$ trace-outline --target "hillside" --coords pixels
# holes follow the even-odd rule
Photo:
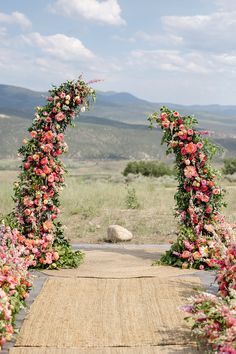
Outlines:
[[[157,130],[150,130],[147,126],[134,125],[97,118],[89,116],[81,118],[76,124],[75,128],[68,128],[66,140],[69,146],[68,158],[77,159],[130,159],[135,158],[139,159],[146,158],[158,158],[164,155],[164,149],[160,149],[161,132]],[[29,124],[29,120],[12,116],[4,116],[0,115],[0,140],[1,144],[0,155],[0,159],[9,158],[14,160],[17,156],[17,148],[20,147],[23,138],[28,136],[27,131]]]
[[[138,98],[128,93],[104,92],[98,92],[96,103],[90,112],[84,114],[79,118],[79,122],[74,129],[68,129],[67,140],[69,147],[68,158],[85,159],[125,159],[160,158],[164,156],[164,149],[160,147],[161,132],[156,129],[152,131],[147,127],[147,114],[159,109],[165,103],[152,103]],[[16,152],[21,143],[23,138],[27,136],[27,130],[34,113],[34,107],[43,104],[46,93],[36,92],[23,88],[5,85],[0,85],[0,159],[7,158],[16,158]],[[171,104],[165,104],[171,108],[179,110],[182,114],[193,114],[198,117],[201,129],[205,129],[216,132],[211,136],[215,141],[226,149],[224,156],[231,156],[236,154],[236,106],[221,106],[217,105],[201,106],[184,106]]]

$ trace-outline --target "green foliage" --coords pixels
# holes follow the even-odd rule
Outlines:
[[[166,175],[173,175],[174,173],[172,169],[164,163],[163,162],[155,161],[133,161],[128,163],[123,172],[123,175],[126,176],[129,174],[140,174],[144,176],[148,176],[159,177]]]
[[[236,157],[235,157],[233,158],[232,158],[224,160],[224,164],[223,173],[226,175],[230,175],[236,173]]]
[[[53,246],[56,251],[58,252],[59,256],[59,258],[56,263],[53,263],[50,267],[49,265],[49,269],[58,268],[77,268],[83,261],[84,255],[85,254],[78,250],[76,251],[72,250],[71,246],[70,245],[62,244],[55,242],[54,242]]]
[[[140,206],[140,202],[139,204],[138,199],[137,197],[135,188],[130,188],[132,189],[128,189],[126,198],[125,203],[126,201],[126,207],[129,209],[138,209]]]

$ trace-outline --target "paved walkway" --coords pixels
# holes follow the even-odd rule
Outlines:
[[[77,269],[54,271],[43,271],[48,276],[43,287],[30,309],[29,313],[23,323],[14,348],[9,349],[11,354],[106,354],[198,353],[196,345],[190,335],[189,328],[184,320],[185,314],[179,309],[194,292],[194,288],[201,286],[202,272],[159,266],[154,267],[150,265],[162,250],[151,246],[141,248],[129,247],[117,248],[90,248],[85,251],[86,255],[84,264]]]

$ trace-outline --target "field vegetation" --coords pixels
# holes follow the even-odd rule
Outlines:
[[[176,238],[176,222],[174,218],[174,194],[176,190],[176,182],[174,176],[164,176],[159,178],[129,175],[126,177],[121,174],[126,165],[126,161],[96,162],[80,162],[80,165],[72,161],[68,161],[69,165],[75,168],[70,169],[66,179],[67,186],[62,193],[61,219],[65,226],[65,235],[74,243],[93,243],[104,242],[107,228],[110,224],[118,224],[127,228],[132,232],[134,236],[132,243],[140,244],[145,243],[165,243]],[[13,204],[11,198],[13,182],[17,179],[17,171],[5,170],[0,170],[0,214],[4,215],[11,211]],[[222,182],[226,190],[226,201],[228,205],[224,212],[228,221],[236,223],[236,183],[223,180]]]

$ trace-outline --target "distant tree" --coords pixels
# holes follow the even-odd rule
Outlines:
[[[232,174],[236,173],[236,157],[232,158],[231,158],[224,160],[224,164],[223,173],[226,175]]]
[[[133,161],[128,163],[123,172],[123,175],[126,176],[129,174],[140,174],[144,176],[148,176],[159,177],[166,175],[172,175],[175,173],[174,172],[169,166],[162,162],[156,161]]]

